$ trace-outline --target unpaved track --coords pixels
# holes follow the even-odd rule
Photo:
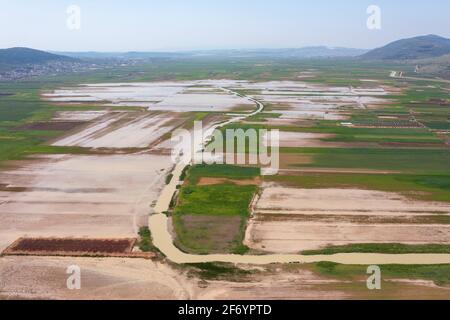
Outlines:
[[[152,236],[154,245],[171,261],[178,264],[219,262],[239,264],[246,264],[265,265],[277,263],[305,263],[332,262],[341,264],[360,265],[384,265],[389,264],[412,265],[450,264],[450,254],[378,254],[356,253],[329,255],[314,255],[310,256],[282,254],[276,255],[262,255],[258,256],[250,255],[217,254],[211,255],[199,255],[187,254],[181,251],[174,245],[172,237],[168,230],[169,220],[167,216],[162,213],[169,210],[170,202],[180,183],[180,177],[184,168],[186,167],[186,163],[180,163],[175,166],[172,180],[164,189],[161,194],[154,209],[155,214],[149,217],[149,226]],[[215,125],[209,129],[208,133],[212,133],[215,129],[260,113],[264,109],[264,105],[260,102],[252,98],[246,97],[250,100],[256,103],[259,108],[254,112],[247,115],[229,114],[236,117],[224,123]],[[195,147],[197,152],[201,150],[206,145],[208,141],[204,141],[201,145]],[[237,95],[237,93],[227,89],[222,89],[230,93]]]

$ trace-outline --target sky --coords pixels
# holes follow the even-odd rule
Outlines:
[[[450,0],[339,0],[141,0],[38,0],[0,0],[0,48],[21,46],[45,50],[64,51],[102,51],[107,52],[140,51],[174,51],[208,49],[294,48],[321,45],[370,49],[381,46],[398,39],[428,34],[436,34],[450,38]],[[368,17],[367,8],[371,5],[377,5],[381,11],[381,29],[368,29],[367,24]],[[80,20],[74,19],[78,15],[66,12],[70,5],[76,5],[80,10]]]

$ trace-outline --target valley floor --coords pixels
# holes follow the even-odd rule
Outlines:
[[[0,173],[0,251],[21,237],[137,238],[142,227],[149,226],[158,258],[152,261],[140,259],[0,256],[0,299],[55,299],[382,299],[450,298],[450,196],[448,185],[450,157],[445,119],[447,108],[434,105],[429,99],[394,83],[377,80],[358,86],[316,84],[305,81],[267,81],[200,80],[172,82],[99,84],[45,91],[40,97],[59,110],[48,119],[37,119],[15,126],[31,137],[40,133],[49,138],[32,152],[11,161]],[[280,129],[280,170],[277,176],[262,176],[260,168],[231,166],[177,166],[171,157],[171,133],[177,129],[193,130],[193,120],[203,120],[205,128]],[[374,293],[366,289],[367,264],[380,264],[383,271],[383,290]],[[67,266],[78,265],[82,272],[82,290],[67,290]],[[430,116],[416,100],[428,103],[438,116]],[[0,141],[22,141],[22,137],[4,135]],[[336,256],[319,251],[341,250]],[[432,96],[438,88],[427,88]],[[308,77],[322,76],[313,72]]]

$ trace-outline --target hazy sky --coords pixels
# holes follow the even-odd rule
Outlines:
[[[24,46],[47,50],[76,51],[132,51],[249,48],[266,48],[297,47],[319,45],[373,48],[401,38],[434,33],[450,38],[450,0],[444,0],[339,0],[133,0],[0,0],[0,48]],[[366,25],[367,17],[366,8],[373,3],[381,8],[381,30],[369,30]],[[67,26],[68,15],[66,11],[69,5],[78,5],[81,10],[81,30],[70,30]]]

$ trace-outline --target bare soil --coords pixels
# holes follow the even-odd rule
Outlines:
[[[245,185],[259,185],[261,182],[261,178],[257,177],[253,179],[244,179],[240,180],[236,179],[218,178],[202,177],[197,184],[198,185],[202,186],[215,185],[224,184]]]
[[[301,189],[282,187],[274,184],[264,183],[262,194],[254,210],[255,212],[248,226],[246,236],[246,244],[253,249],[276,253],[298,253],[304,250],[323,248],[329,246],[364,243],[392,243],[419,244],[450,243],[450,224],[441,222],[441,217],[450,215],[450,205],[445,203],[411,200],[403,196],[393,193],[366,190],[348,189]]]
[[[20,238],[2,253],[7,255],[28,254],[38,253],[43,254],[48,253],[48,255],[56,253],[64,253],[68,255],[78,253],[97,253],[101,254],[118,253],[130,253],[135,245],[137,239],[87,239],[65,238]]]

